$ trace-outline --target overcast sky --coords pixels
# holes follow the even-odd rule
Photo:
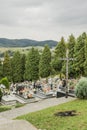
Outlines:
[[[0,0],[0,37],[12,38],[16,38],[20,39],[21,38],[25,38],[37,40],[42,40],[51,39],[59,41],[62,36],[66,37],[64,38],[66,39],[72,32],[76,37],[79,35],[83,32],[85,31],[86,33],[87,29],[87,0]]]

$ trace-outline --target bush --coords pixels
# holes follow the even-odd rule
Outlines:
[[[6,89],[9,89],[9,82],[7,78],[7,77],[3,78],[2,78],[0,82],[0,84],[1,84],[5,85]]]
[[[87,78],[81,78],[77,84],[76,83],[75,93],[77,97],[78,98],[83,99],[87,99]]]

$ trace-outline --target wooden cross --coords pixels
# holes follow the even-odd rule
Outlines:
[[[67,48],[66,54],[66,58],[61,58],[58,60],[62,60],[66,61],[66,96],[64,97],[68,98],[68,65],[70,60],[77,60],[74,58],[69,58],[68,55],[69,52]]]

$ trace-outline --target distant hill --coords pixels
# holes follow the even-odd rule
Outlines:
[[[43,45],[48,44],[50,48],[55,47],[56,46],[58,42],[53,40],[37,41],[36,40],[24,39],[10,39],[4,38],[0,38],[0,47],[22,47],[35,46],[45,46]]]

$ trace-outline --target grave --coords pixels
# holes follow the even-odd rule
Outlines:
[[[47,93],[42,91],[36,91],[36,94],[35,92],[34,97],[37,97],[42,99],[51,98],[56,96],[54,91],[50,90],[52,91],[48,91]]]
[[[17,100],[13,97],[10,95],[6,95],[2,97],[1,103],[4,105],[15,105],[17,102]]]
[[[65,92],[61,91],[57,91],[56,96],[56,98],[63,97],[65,96]]]
[[[66,92],[64,91],[58,90],[56,94],[56,96],[57,98],[66,96]],[[68,96],[75,97],[75,92],[73,91],[74,92],[68,91]]]
[[[25,103],[30,103],[38,101],[37,100],[34,96],[30,98],[25,98],[17,94],[15,94],[16,98],[18,98],[18,99],[23,101]]]

